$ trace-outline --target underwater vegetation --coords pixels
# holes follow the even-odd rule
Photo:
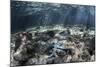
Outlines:
[[[82,62],[88,62],[95,61],[95,32],[93,28],[89,28],[88,30],[85,26],[80,26],[74,25],[76,26],[70,26],[64,27],[61,25],[55,25],[57,26],[53,26],[37,27],[28,29],[25,31],[23,31],[12,34],[11,39],[11,66],[24,66],[31,65],[48,64],[52,64],[65,63]]]

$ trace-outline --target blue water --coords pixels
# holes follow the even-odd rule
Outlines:
[[[15,32],[20,30],[24,30],[29,27],[31,26],[35,27],[33,26],[45,25],[60,24],[62,24],[67,25],[67,24],[71,25],[80,24],[92,26],[95,26],[95,6],[83,5],[77,5],[67,4],[63,4],[47,3],[33,2],[17,1],[12,1],[11,4],[11,32]]]

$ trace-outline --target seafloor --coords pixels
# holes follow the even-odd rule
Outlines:
[[[88,62],[95,61],[95,31],[94,27],[87,27],[83,25],[77,26],[79,25],[69,25],[65,26],[61,25],[56,25],[48,26],[44,25],[44,26],[33,27],[29,28],[24,31],[21,31],[11,34],[11,66],[22,66],[33,65],[48,64],[52,64],[65,63],[82,62]]]

